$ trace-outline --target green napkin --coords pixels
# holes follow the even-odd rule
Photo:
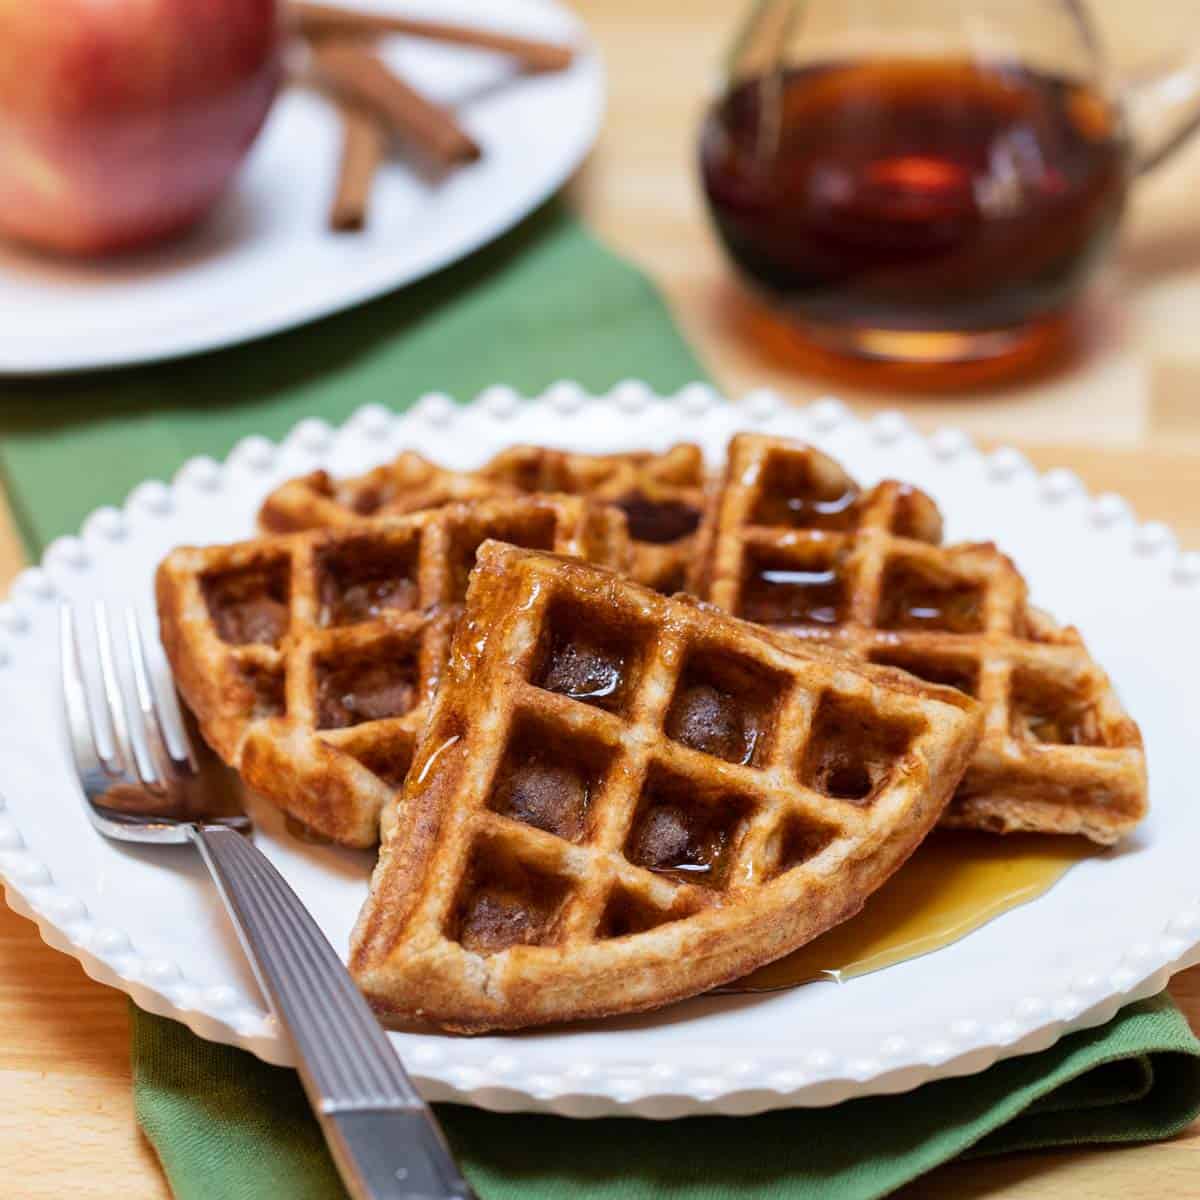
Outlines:
[[[438,1105],[439,1117],[470,1181],[484,1200],[736,1200],[869,1200],[891,1191],[959,1154],[1161,1139],[1181,1131],[1200,1111],[1200,1045],[1169,998],[1160,997],[1130,1006],[1104,1027],[1070,1036],[1042,1053],[1006,1060],[975,1076],[931,1083],[906,1096],[860,1099],[829,1109],[783,1111],[750,1118],[701,1117],[657,1124],[628,1118],[580,1121],[557,1117],[498,1115],[453,1105]],[[177,1023],[138,1012],[132,1043],[137,1119],[155,1145],[178,1200],[345,1200],[294,1072],[265,1065],[242,1051],[201,1041]]]
[[[604,250],[554,202],[498,244],[421,284],[328,321],[238,349],[145,369],[46,381],[8,381],[0,395],[0,464],[24,536],[33,552],[102,504],[116,503],[147,474],[169,476],[187,457],[204,452],[219,457],[247,433],[278,437],[304,416],[319,415],[335,423],[372,400],[402,407],[431,388],[464,398],[497,381],[534,393],[559,378],[574,378],[596,391],[632,375],[666,391],[703,375],[655,292],[640,274]],[[578,1122],[539,1116],[498,1116],[451,1106],[440,1109],[448,1132],[483,1200],[555,1198],[719,1197],[854,1198],[879,1196],[958,1154],[1083,1143],[1149,1140],[1177,1133],[1200,1109],[1200,1048],[1169,999],[1134,1005],[1103,1029],[1072,1036],[1042,1054],[1006,1061],[974,1077],[931,1084],[910,1096],[855,1101],[831,1110],[800,1110],[744,1119],[709,1118],[662,1124],[621,1120]],[[344,1195],[293,1073],[264,1065],[242,1052],[200,1041],[181,1026],[133,1009],[135,1108],[180,1200],[340,1200]]]

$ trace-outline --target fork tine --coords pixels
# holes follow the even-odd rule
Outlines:
[[[92,703],[91,709],[97,747],[106,771],[115,777],[124,773],[129,759],[127,736],[125,732],[124,711],[116,676],[111,639],[109,635],[106,611],[101,602],[96,602],[93,609],[93,622],[101,671],[103,695],[99,704]]]
[[[116,667],[111,630],[107,610],[103,602],[96,602],[94,616],[102,682],[107,702],[108,714],[116,740],[125,763],[130,764],[143,787],[155,792],[163,792],[162,779],[148,747],[145,730],[141,721],[131,722]]]
[[[171,771],[177,774],[196,774],[197,768],[190,745],[178,716],[171,706],[161,700],[153,686],[148,667],[144,641],[135,611],[131,606],[125,613],[126,631],[134,678],[135,690],[151,754],[169,763]]]
[[[133,611],[128,607],[125,612],[125,625],[126,647],[132,668],[136,703],[141,718],[138,725],[145,748],[148,764],[152,765],[155,776],[161,782],[165,774],[170,775],[165,769],[168,757],[150,686],[141,637]]]
[[[105,768],[99,745],[91,706],[88,701],[74,614],[71,605],[64,603],[60,609],[60,664],[62,691],[69,738],[77,769],[83,774],[88,774]]]

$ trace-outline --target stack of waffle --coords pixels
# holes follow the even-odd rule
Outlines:
[[[1019,571],[994,545],[942,546],[940,512],[920,490],[889,481],[863,492],[838,464],[809,446],[739,435],[718,478],[706,479],[698,448],[600,457],[518,446],[474,472],[451,472],[410,453],[359,478],[335,480],[322,471],[283,484],[261,508],[262,537],[238,545],[174,550],[158,570],[162,639],[181,691],[211,746],[257,790],[305,825],[347,846],[383,845],[352,945],[352,971],[381,1014],[467,1032],[643,1010],[721,985],[787,953],[853,914],[938,822],[988,833],[1027,830],[1117,841],[1146,811],[1146,775],[1140,735],[1077,633],[1030,607]]]

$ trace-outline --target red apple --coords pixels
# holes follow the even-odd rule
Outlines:
[[[141,246],[187,228],[213,205],[248,151],[267,114],[281,78],[281,29],[276,0],[0,0],[0,233],[60,252],[98,254]]]

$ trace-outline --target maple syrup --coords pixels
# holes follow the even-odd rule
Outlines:
[[[836,558],[818,557],[810,562],[795,562],[789,557],[777,557],[767,550],[749,558],[742,588],[740,617],[761,624],[793,628],[838,626],[846,616],[847,596],[840,563]]]
[[[1081,838],[1028,835],[991,836],[935,830],[899,872],[872,896],[860,914],[786,957],[768,965],[723,990],[727,992],[755,992],[780,990],[822,980],[840,982],[912,959],[952,944],[995,918],[1043,895],[1076,863],[1099,851]]]
[[[863,350],[878,343],[883,357],[903,356],[903,345],[944,335],[1011,329],[1062,313],[1115,233],[1131,173],[1129,149],[1116,108],[1088,86],[1010,63],[961,60],[883,59],[788,68],[737,83],[712,109],[703,128],[700,155],[704,189],[720,236],[740,269],[805,329],[860,330]]]

